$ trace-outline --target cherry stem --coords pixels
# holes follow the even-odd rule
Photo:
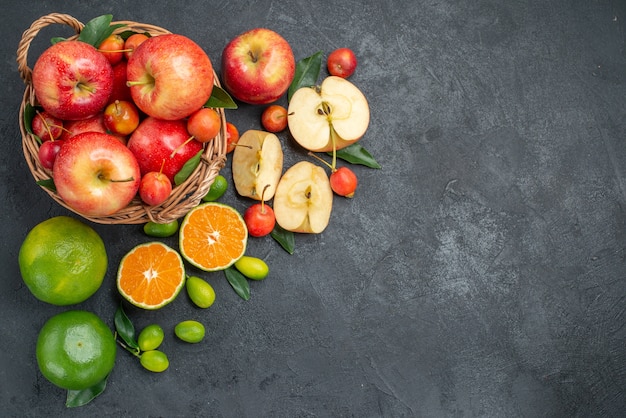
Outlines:
[[[170,158],[173,158],[179,150],[189,143],[190,141],[194,139],[194,136],[191,136],[181,144],[173,150],[171,154],[170,153]]]
[[[265,214],[265,208],[264,203],[265,199],[264,198],[265,192],[270,185],[268,184],[266,184],[263,189],[262,191],[261,198],[261,213],[264,214]]]
[[[315,158],[323,163],[330,168],[332,172],[335,172],[337,170],[332,165],[314,153],[310,151],[309,151],[308,155]]]

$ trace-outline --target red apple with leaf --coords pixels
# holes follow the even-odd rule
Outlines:
[[[203,145],[191,137],[186,128],[186,121],[182,119],[170,121],[147,116],[139,125],[131,135],[128,141],[127,146],[137,158],[142,174],[162,171],[174,184],[174,177],[182,168],[187,161],[203,149]]]
[[[62,120],[75,120],[84,119],[94,115],[101,111],[107,103],[112,90],[113,78],[113,73],[111,65],[104,55],[91,45],[77,40],[58,42],[47,49],[39,56],[33,68],[32,75],[32,84],[38,103],[50,114]]]
[[[64,143],[56,157],[53,168],[53,178],[57,192],[64,202],[73,210],[87,216],[108,216],[127,206],[137,194],[141,178],[139,166],[133,153],[113,136],[108,134],[96,132],[85,132],[71,138]]]
[[[214,74],[212,64],[208,56],[200,46],[187,37],[177,34],[165,34],[146,39],[134,51],[128,60],[127,69],[127,83],[130,87],[133,100],[140,110],[153,117],[166,120],[175,120],[184,118],[202,107],[209,99],[213,90]]]

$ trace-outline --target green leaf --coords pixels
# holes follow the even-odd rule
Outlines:
[[[190,158],[183,166],[179,172],[174,176],[175,185],[179,185],[183,183],[193,172],[199,164],[201,159],[202,153],[205,151],[202,148],[195,156]]]
[[[56,192],[56,187],[52,178],[47,179],[41,180],[35,182],[39,185],[43,187],[45,187],[54,192]]]
[[[95,18],[89,21],[83,28],[78,36],[78,40],[93,45],[91,46],[97,47],[118,28],[125,26],[124,24],[119,24],[111,25],[113,15],[107,14]]]
[[[247,301],[250,297],[250,289],[248,281],[244,275],[237,270],[232,267],[230,267],[224,270],[227,279],[230,284],[237,294],[243,299]]]
[[[336,150],[336,157],[344,160],[350,163],[363,165],[369,167],[378,169],[382,167],[372,156],[369,152],[358,143],[354,143],[340,150]],[[332,155],[332,152],[329,152],[328,155]]]
[[[135,337],[135,328],[132,322],[125,313],[121,303],[115,314],[114,319],[115,326],[117,333],[122,339],[128,348],[139,350],[139,347]],[[128,351],[134,352],[132,349]]]
[[[28,133],[33,134],[32,127],[32,122],[37,113],[37,109],[29,103],[28,102],[25,106],[23,115],[25,128]]]
[[[276,224],[270,235],[276,241],[282,246],[282,248],[290,254],[294,254],[295,244],[295,234],[292,232],[284,229],[280,225]]]
[[[66,39],[68,38],[60,37],[52,37],[50,41],[52,45],[53,45],[60,42],[68,40]]]
[[[205,103],[204,107],[214,108],[237,109],[238,107],[230,95],[230,94],[220,87],[215,85],[213,88],[211,95],[207,102]]]
[[[311,87],[317,84],[321,68],[322,58],[322,52],[318,50],[318,52],[297,62],[295,72],[294,78],[288,89],[288,100],[290,100],[295,91],[302,87]]]
[[[81,390],[68,390],[66,400],[66,406],[67,408],[84,406],[99,395],[105,390],[107,382],[108,376],[100,382],[93,386],[89,388]]]
[[[134,34],[139,33],[141,33],[147,36],[147,37],[151,37],[151,34],[148,32],[138,32],[131,30],[127,30],[123,31],[118,33],[118,34],[120,37],[126,41],[128,38]]]

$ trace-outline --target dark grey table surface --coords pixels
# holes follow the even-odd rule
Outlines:
[[[626,409],[625,313],[626,303],[626,4],[620,0],[526,1],[371,1],[225,2],[81,1],[71,6],[48,2],[10,1],[2,8],[1,131],[5,149],[0,155],[0,185],[3,277],[0,283],[0,401],[3,416],[223,417],[619,417]],[[289,255],[270,239],[250,239],[249,253],[264,258],[272,270],[269,278],[253,285],[250,301],[240,300],[221,273],[203,275],[217,289],[217,303],[207,311],[194,310],[184,295],[160,311],[128,310],[138,329],[156,321],[167,331],[163,349],[170,356],[171,368],[161,375],[145,372],[131,355],[121,349],[105,392],[85,408],[66,410],[63,391],[49,384],[38,371],[34,351],[38,330],[47,318],[66,309],[36,301],[21,281],[17,260],[18,248],[29,229],[53,215],[74,215],[53,202],[34,182],[22,155],[18,113],[24,87],[14,61],[21,34],[38,17],[53,12],[67,12],[83,22],[109,12],[117,19],[149,23],[189,36],[203,46],[218,69],[222,50],[228,40],[247,29],[264,26],[280,32],[291,44],[297,59],[350,46],[361,60],[352,80],[369,98],[372,114],[370,127],[361,143],[382,164],[382,170],[354,167],[361,181],[354,200],[336,199],[330,226],[320,235],[297,236],[295,254]],[[113,279],[120,259],[132,246],[147,241],[139,226],[92,225],[104,238],[111,263],[103,286],[93,297],[76,307],[97,312],[111,327],[119,299]],[[172,336],[173,325],[184,319],[199,319],[207,325],[207,338],[201,345],[185,345]],[[242,131],[258,127],[262,107],[242,106],[226,115]],[[284,133],[286,167],[305,156]],[[236,196],[232,187],[222,201],[242,210],[250,203]],[[53,26],[36,38],[43,44],[67,28]]]

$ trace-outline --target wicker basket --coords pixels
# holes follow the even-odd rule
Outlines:
[[[137,197],[126,207],[112,215],[100,217],[85,216],[69,207],[57,193],[44,186],[40,186],[55,200],[61,205],[90,221],[103,224],[139,224],[151,221],[161,223],[166,223],[182,217],[192,208],[200,203],[201,199],[208,191],[215,178],[226,163],[226,121],[223,109],[216,109],[221,116],[221,129],[217,137],[207,143],[198,166],[185,182],[175,187],[170,196],[163,204],[156,206],[147,206]],[[30,44],[42,28],[52,24],[60,24],[70,26],[77,34],[70,39],[77,37],[84,25],[70,15],[53,13],[39,18],[23,33],[17,52],[18,70],[26,86],[19,114],[19,121],[24,155],[35,181],[51,179],[51,172],[41,166],[38,157],[39,144],[35,136],[28,133],[24,124],[24,112],[27,104],[37,106],[31,79],[32,71],[28,66],[27,57]],[[111,24],[125,24],[116,31],[132,30],[138,32],[147,32],[154,36],[171,32],[156,26],[128,21],[118,21]],[[214,75],[215,85],[220,86],[217,74]]]

